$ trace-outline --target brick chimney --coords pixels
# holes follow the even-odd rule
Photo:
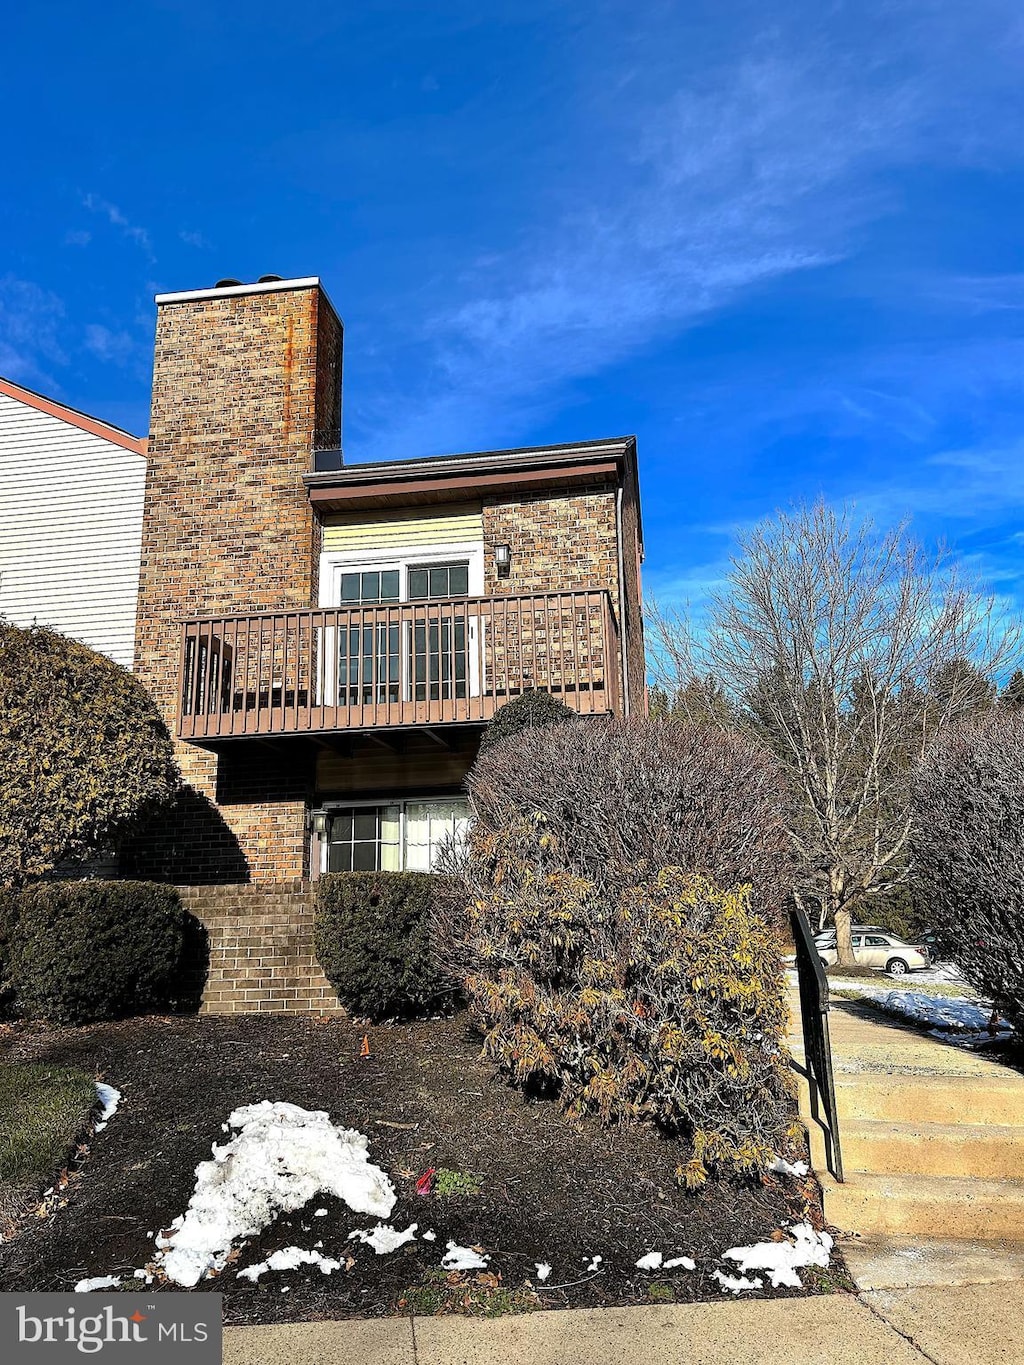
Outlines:
[[[304,278],[159,295],[134,670],[157,700],[172,731],[177,720],[181,618],[189,616],[316,606],[320,530],[309,506],[301,476],[312,468],[312,450],[340,445],[342,325],[318,279]],[[246,764],[217,757],[190,745],[180,745],[179,759],[186,779],[199,795],[217,800],[254,878],[284,879],[304,875],[304,798],[299,802],[296,764],[278,792],[269,774],[274,764],[261,764],[261,801],[248,803],[240,773]]]

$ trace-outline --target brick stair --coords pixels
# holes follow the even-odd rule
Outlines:
[[[276,883],[188,886],[178,887],[184,906],[206,926],[209,942],[209,963],[201,1010],[205,1014],[260,1012],[339,1013],[341,1008],[315,957],[313,943],[313,891],[309,883],[296,881]]]

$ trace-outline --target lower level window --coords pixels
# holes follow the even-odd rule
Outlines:
[[[468,801],[464,798],[434,798],[337,808],[328,812],[328,828],[323,868],[327,871],[364,871],[431,870],[441,848],[450,839],[461,839],[470,820]]]

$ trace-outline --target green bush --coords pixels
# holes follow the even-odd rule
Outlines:
[[[320,964],[344,1007],[355,1015],[378,1019],[407,1016],[435,1007],[453,991],[434,965],[431,949],[430,908],[437,878],[425,872],[347,872],[326,874],[316,883],[315,950]]]
[[[20,629],[0,620],[0,884],[18,885],[32,877],[45,875],[64,861],[85,859],[112,848],[172,796],[179,782],[169,733],[153,700],[132,673],[83,645],[45,628]]]
[[[189,919],[174,888],[142,882],[81,881],[77,882],[44,882],[3,894],[6,947],[3,982],[19,1015],[76,1025],[145,1011],[169,1005],[178,993]]]
[[[543,689],[529,689],[499,708],[483,732],[480,743],[480,752],[484,751],[503,740],[524,730],[579,720],[579,714]]]

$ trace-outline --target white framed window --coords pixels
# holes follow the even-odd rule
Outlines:
[[[327,819],[327,830],[321,841],[320,867],[322,872],[347,871],[429,871],[435,865],[439,851],[447,841],[464,838],[470,819],[469,799],[459,796],[439,796],[408,799],[329,804],[324,809]]]

